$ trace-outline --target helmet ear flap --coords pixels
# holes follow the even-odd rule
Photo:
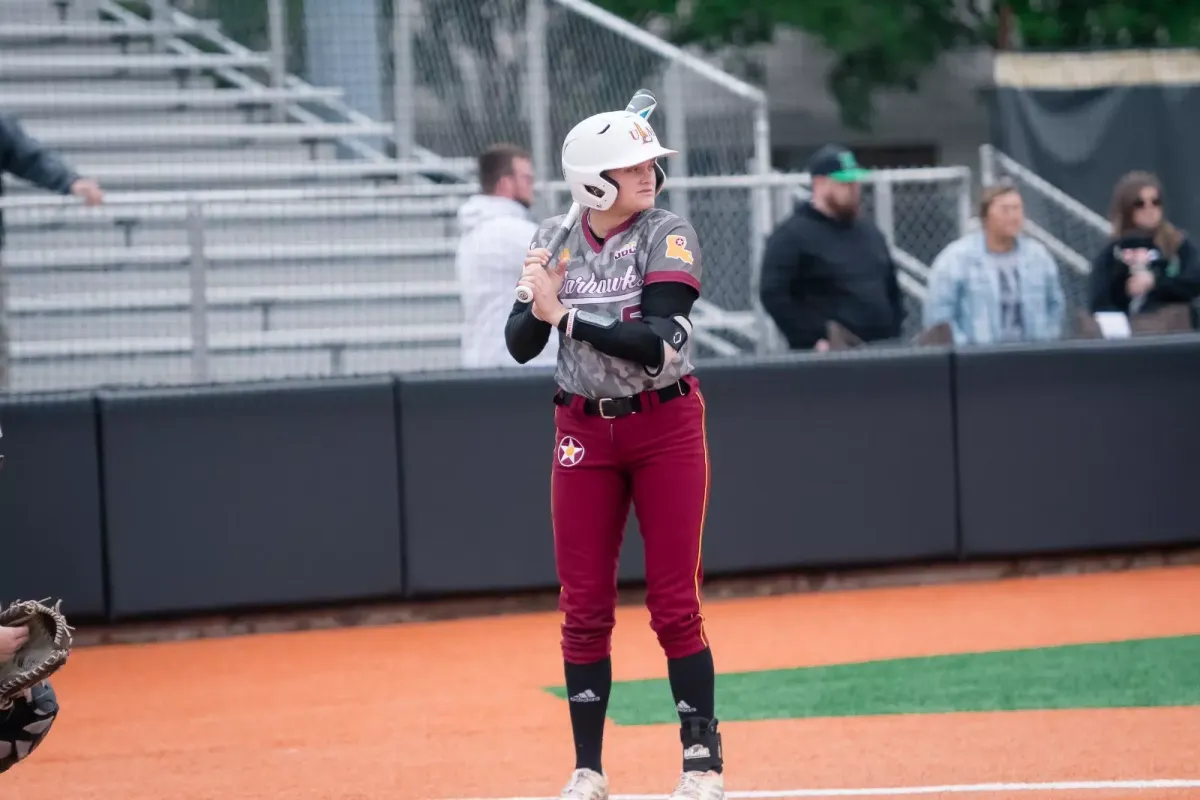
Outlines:
[[[606,171],[581,179],[577,176],[573,179],[577,181],[571,186],[571,192],[576,201],[587,207],[602,210],[611,207],[620,188]],[[581,193],[587,197],[580,197]],[[597,176],[600,180],[596,181]],[[568,180],[572,180],[569,176]]]
[[[612,186],[614,192],[619,191],[619,186],[617,182],[613,179],[607,170],[600,173],[601,178],[603,178],[606,182]]]
[[[660,163],[660,159],[655,159],[654,163],[656,184],[655,191],[656,195],[661,192],[666,180],[666,174]]]

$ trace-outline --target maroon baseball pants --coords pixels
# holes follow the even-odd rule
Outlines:
[[[696,379],[685,377],[690,393],[662,403],[652,392],[642,396],[643,411],[613,420],[584,414],[581,399],[555,408],[556,434],[552,481],[552,514],[557,571],[561,587],[559,609],[563,612],[562,649],[565,661],[586,665],[609,656],[615,619],[619,554],[631,504],[637,516],[644,545],[648,608],[653,629],[667,658],[683,658],[707,648],[701,605],[702,565],[701,550],[709,487],[709,467],[705,423],[705,404]]]

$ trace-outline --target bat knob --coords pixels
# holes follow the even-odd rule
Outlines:
[[[532,302],[533,299],[532,292],[527,286],[518,286],[516,289],[516,296],[519,302],[526,303]]]

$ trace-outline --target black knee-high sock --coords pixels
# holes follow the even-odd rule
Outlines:
[[[606,711],[612,683],[612,669],[610,657],[600,661],[581,665],[564,661],[565,681],[568,695],[570,716],[576,754],[576,769],[591,769],[602,773],[602,748]]]
[[[713,719],[715,714],[715,668],[711,648],[707,648],[686,658],[668,660],[668,670],[669,682],[681,722],[697,717],[707,720]]]
[[[715,717],[715,668],[711,649],[706,648],[695,654],[679,659],[668,659],[668,676],[677,711],[681,722],[681,741],[684,749],[683,770],[723,772],[723,759],[721,741]]]

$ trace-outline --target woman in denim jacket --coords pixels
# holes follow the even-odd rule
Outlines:
[[[985,189],[978,208],[982,228],[966,235],[947,246],[933,261],[922,320],[927,328],[945,322],[952,328],[955,344],[989,344],[1022,341],[1044,341],[1058,339],[1062,335],[1065,313],[1065,298],[1056,262],[1042,244],[1022,234],[1024,219],[1022,199],[1014,185],[1003,183]]]

